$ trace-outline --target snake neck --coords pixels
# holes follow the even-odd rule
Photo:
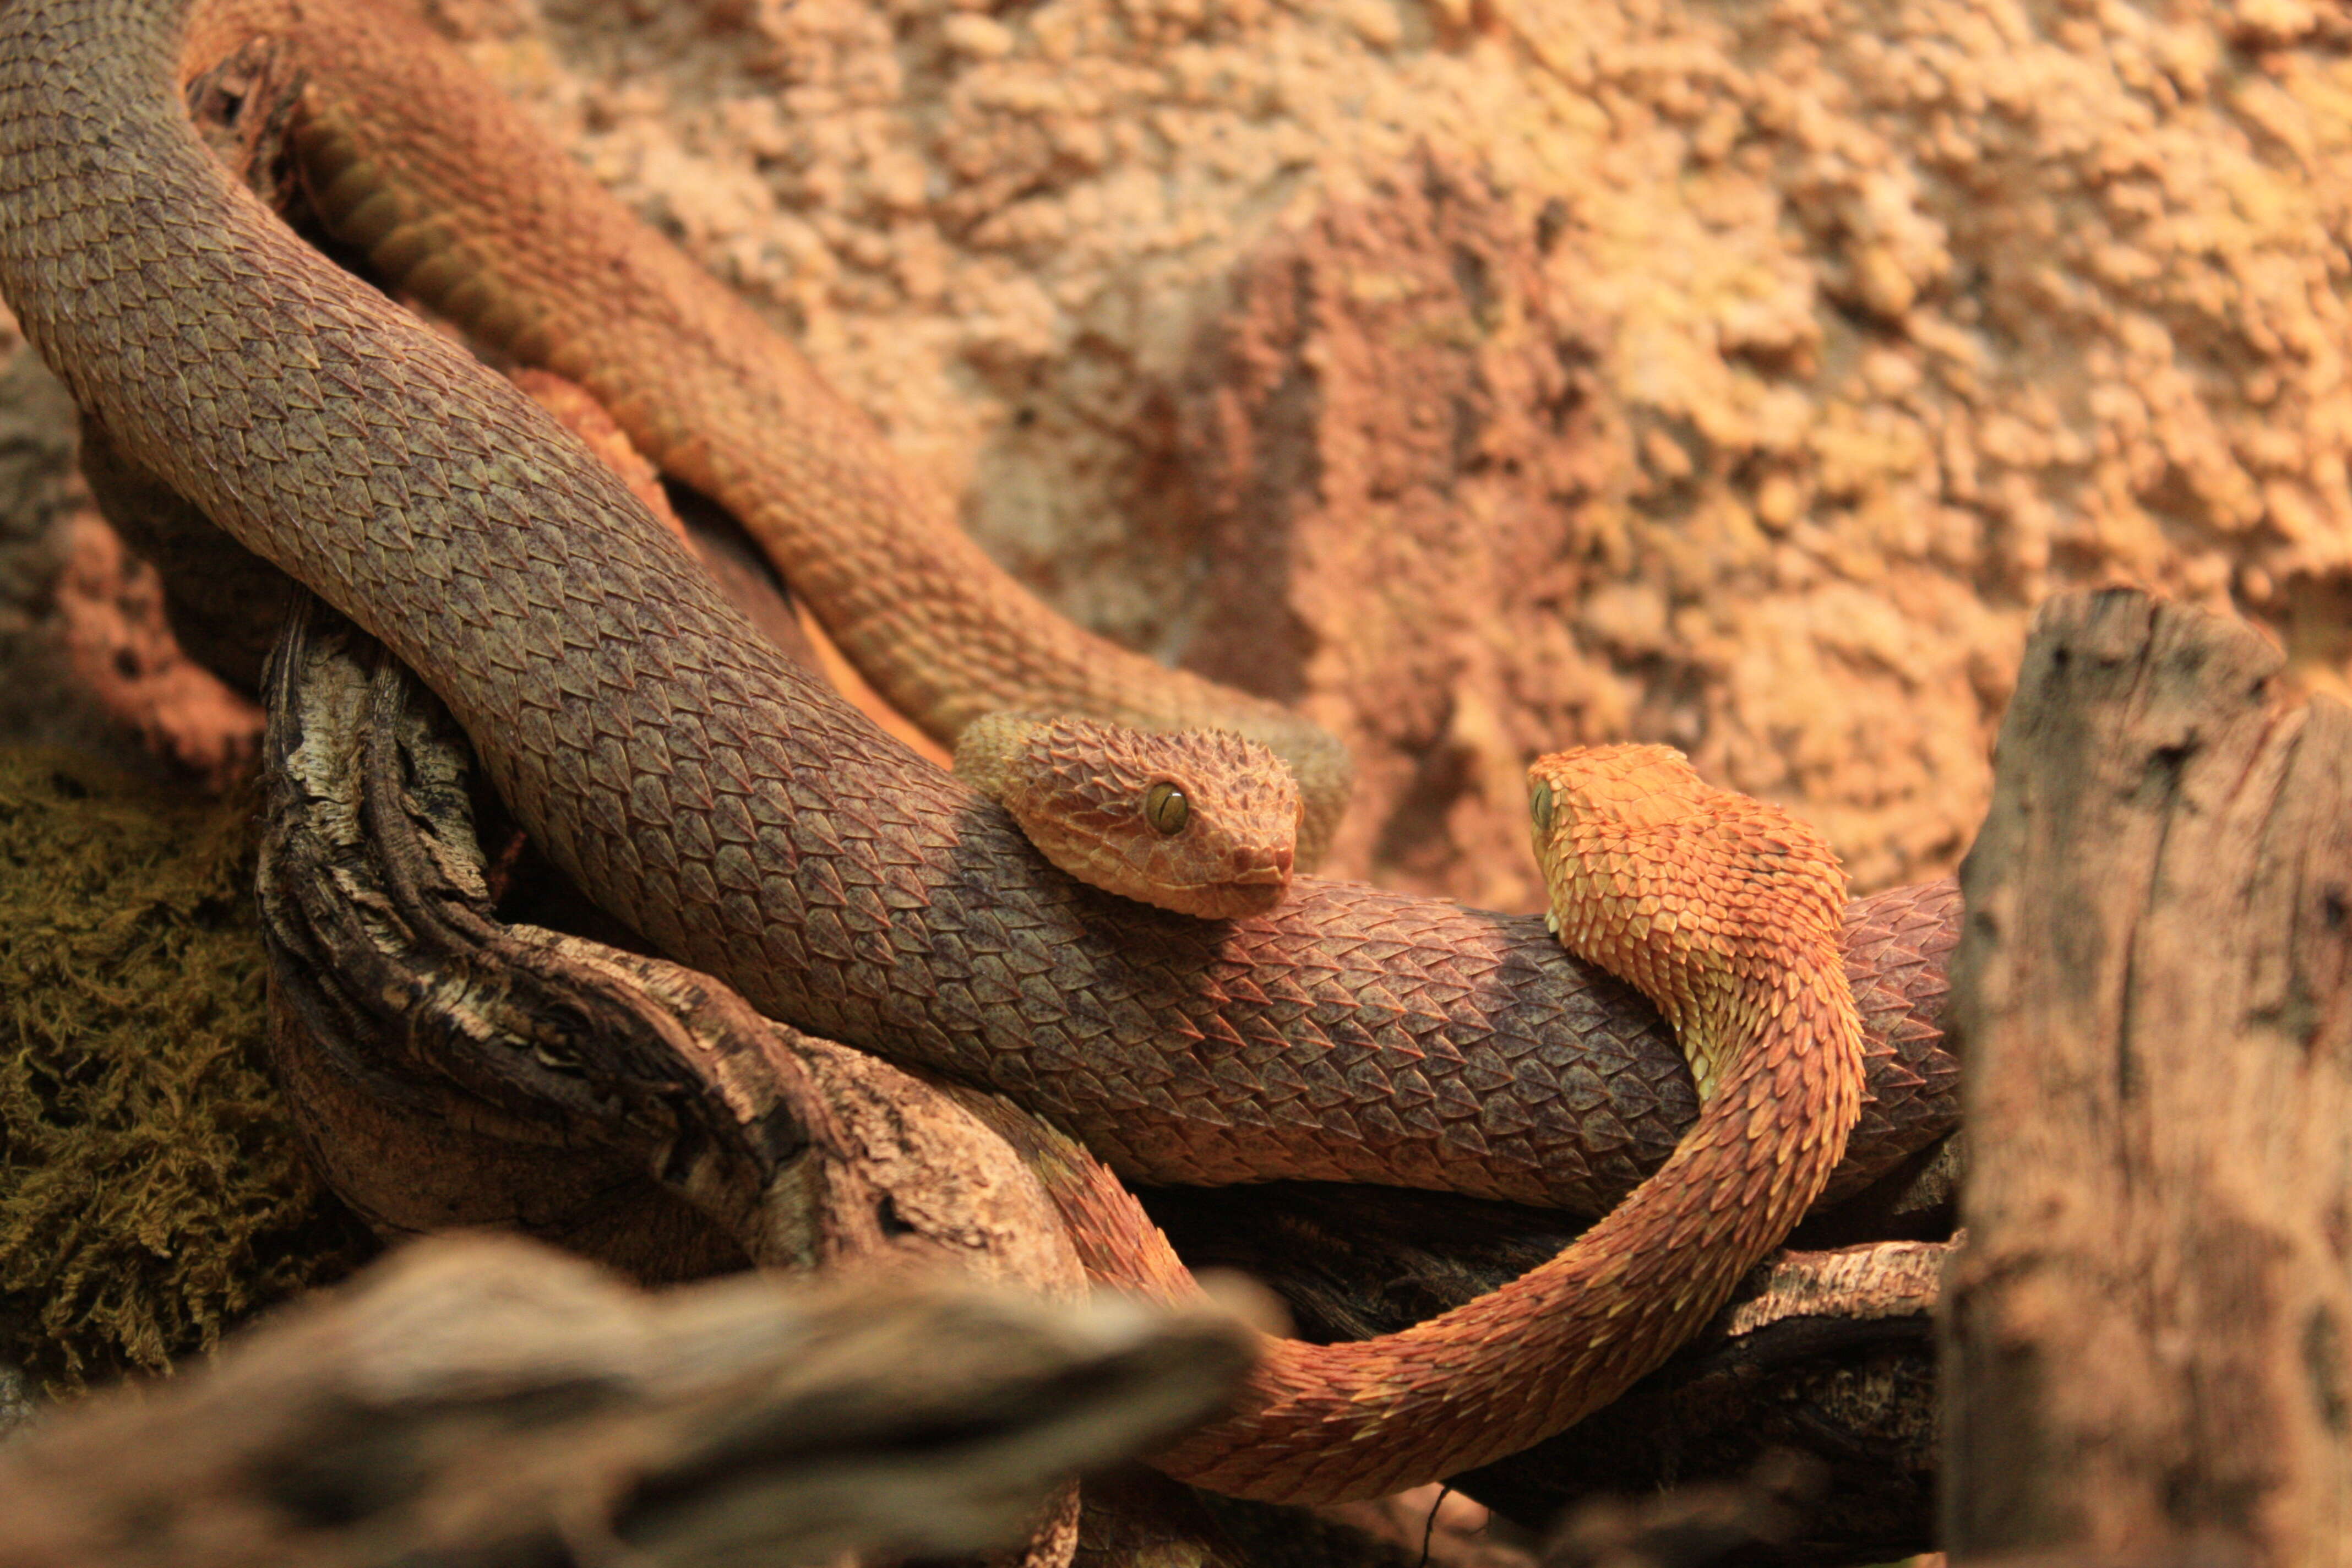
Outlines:
[[[1858,1116],[1864,1075],[1861,1033],[1838,946],[1823,938],[1793,944],[1780,972],[1801,977],[1780,1008],[1733,1009],[1754,1022],[1726,1030],[1726,1077],[1664,1165],[1559,1256],[1500,1289],[1405,1331],[1368,1341],[1328,1345],[1268,1338],[1233,1415],[1157,1456],[1150,1462],[1178,1480],[1267,1502],[1329,1502],[1375,1497],[1458,1473],[1543,1440],[1606,1405],[1654,1368],[1719,1310],[1741,1278],[1778,1245],[1827,1184]],[[1127,1288],[1167,1297],[1183,1277],[1156,1230],[1146,1242],[1108,1214],[1108,1199],[1066,1170],[1047,1175],[1091,1268]]]

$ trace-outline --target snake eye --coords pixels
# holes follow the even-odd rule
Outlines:
[[[1144,802],[1144,815],[1156,831],[1164,836],[1173,836],[1184,828],[1189,819],[1189,804],[1181,790],[1173,783],[1164,781],[1152,784],[1147,792]]]
[[[1537,833],[1548,836],[1551,830],[1553,818],[1553,792],[1549,781],[1538,781],[1530,796],[1531,816]]]

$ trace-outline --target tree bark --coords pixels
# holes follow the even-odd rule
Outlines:
[[[1251,1359],[1247,1337],[1216,1314],[1049,1303],[953,1281],[793,1289],[752,1275],[646,1297],[593,1266],[518,1239],[478,1236],[422,1242],[250,1336],[220,1363],[146,1396],[116,1392],[0,1447],[0,1561],[13,1568],[226,1568],[236,1563],[332,1568],[430,1563],[491,1568],[563,1568],[591,1563],[813,1564],[845,1551],[969,1552],[1018,1541],[1069,1472],[1132,1458],[1217,1408]]]
[[[1993,807],[1961,876],[1968,917],[1954,972],[1972,1166],[1961,1205],[1969,1239],[1948,1282],[1944,1537],[1964,1559],[2037,1550],[2120,1561],[2173,1559],[2317,1563],[2352,1560],[2352,711],[2325,698],[2283,708],[2282,657],[2255,632],[2131,592],[2053,600],[2039,615],[1999,747]]]

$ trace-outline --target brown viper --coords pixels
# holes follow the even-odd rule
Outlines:
[[[320,202],[387,272],[516,353],[586,381],[671,468],[723,498],[743,489],[784,496],[848,550],[790,559],[855,656],[887,669],[890,626],[915,651],[898,699],[952,731],[969,691],[990,692],[1041,656],[990,622],[960,642],[923,616],[962,616],[984,562],[950,529],[910,542],[896,525],[923,510],[872,433],[798,368],[778,381],[759,320],[641,228],[576,168],[547,157],[501,102],[415,25],[333,0],[19,0],[0,13],[0,293],[114,444],[383,639],[444,697],[520,820],[592,895],[672,955],[728,978],[761,1007],[807,1029],[993,1086],[1085,1140],[1126,1175],[1172,1183],[1314,1177],[1430,1186],[1599,1211],[1633,1184],[1644,1149],[1687,1113],[1688,1088],[1657,1077],[1641,1024],[1524,921],[1311,879],[1267,915],[1209,924],[1124,904],[1046,866],[999,811],[894,744],[759,639],[619,483],[509,385],[304,247],[203,153],[178,100],[186,76],[257,37],[283,39],[309,79],[299,135]],[[1203,1470],[1235,1489],[1339,1492],[1447,1470],[1462,1455],[1423,1439],[1447,1422],[1416,1416],[1383,1422],[1308,1484],[1272,1479],[1237,1453]],[[1882,903],[1849,932],[1848,963],[1866,965],[1948,919],[1945,889]],[[1448,1399],[1451,1352],[1436,1346],[1380,1392],[1399,1411]],[[1705,1206],[1781,1203],[1787,1188],[1745,1176],[1710,1189]],[[1910,1152],[1892,1124],[1846,1167],[1857,1181]],[[1197,684],[1135,661],[1181,695],[1155,721],[1182,721]],[[1312,795],[1312,746],[1286,752]]]
[[[1202,919],[1228,919],[1271,910],[1287,893],[1305,805],[1295,779],[1268,748],[1225,731],[1139,731],[1087,719],[1006,712],[986,715],[967,727],[954,749],[954,772],[1007,810],[1038,850],[1061,868],[1108,891]]]

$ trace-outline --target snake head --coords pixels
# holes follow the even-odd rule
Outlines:
[[[1675,1028],[1705,1097],[1719,1079],[1727,1043],[1694,1021],[1727,1015],[1734,996],[1761,975],[1788,972],[1792,943],[1836,940],[1842,925],[1845,882],[1839,860],[1816,831],[1774,805],[1704,783],[1679,751],[1658,745],[1611,745],[1562,752],[1539,758],[1528,769],[1530,826],[1549,894],[1548,921],[1567,950],[1643,990]]]
[[[997,713],[976,721],[959,737],[955,771],[1005,806],[1035,847],[1064,871],[1107,890],[1199,918],[1223,919],[1265,912],[1286,896],[1293,868],[1303,807],[1298,784],[1274,752],[1255,742],[1222,731],[1150,732],[1088,720]]]

